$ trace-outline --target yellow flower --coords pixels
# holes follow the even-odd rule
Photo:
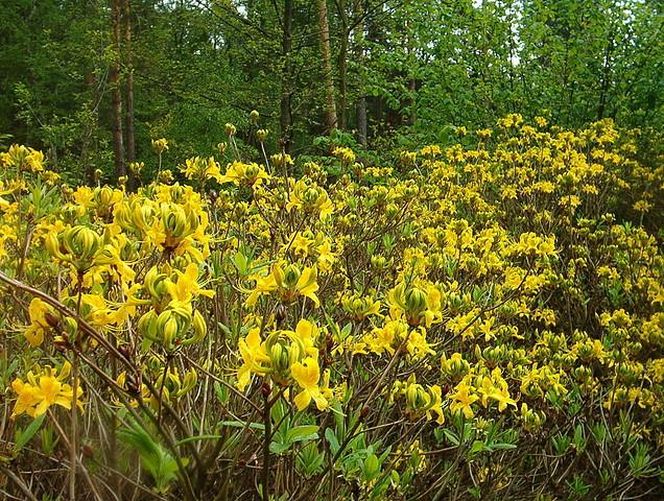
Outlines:
[[[2,154],[2,162],[7,166],[16,167],[18,170],[32,172],[39,172],[43,171],[44,158],[44,154],[40,151],[21,145],[13,144],[7,152]]]
[[[12,388],[18,397],[11,415],[12,418],[25,413],[34,417],[36,407],[41,401],[37,393],[37,387],[27,383],[25,383],[20,379],[16,378],[12,383]]]
[[[351,296],[342,298],[341,303],[345,311],[352,315],[355,320],[361,321],[371,315],[379,315],[380,309],[380,302],[375,300],[369,296],[365,296],[363,297],[355,294]]]
[[[317,267],[305,267],[301,270],[295,265],[289,265],[284,270],[283,263],[274,263],[269,274],[265,277],[257,276],[252,277],[256,282],[255,288],[250,294],[246,301],[246,305],[250,307],[254,306],[261,295],[276,292],[279,296],[282,302],[289,304],[295,301],[298,296],[303,296],[312,300],[317,308],[321,304],[316,294],[319,287],[317,283]]]
[[[184,273],[178,270],[175,271],[178,276],[177,282],[174,282],[170,279],[166,279],[164,283],[165,287],[173,302],[176,306],[189,304],[195,297],[201,295],[210,298],[214,297],[214,291],[206,289],[202,289],[198,283],[198,266],[194,263],[190,263],[187,267]]]
[[[645,200],[638,200],[638,201],[634,203],[632,207],[635,211],[645,213],[649,212],[652,207],[652,204]]]
[[[295,338],[301,343],[306,354],[314,356],[318,354],[318,351],[315,346],[315,342],[319,331],[317,326],[313,323],[305,319],[299,320],[294,333],[292,333],[294,338]]]
[[[512,405],[516,408],[516,401],[511,398],[509,394],[507,382],[501,377],[500,369],[496,368],[492,373],[492,377],[483,376],[478,378],[477,390],[481,396],[481,402],[484,407],[487,407],[489,398],[498,402],[498,408],[500,412],[504,411],[508,405]]]
[[[45,241],[46,248],[52,256],[63,262],[70,263],[79,273],[84,273],[97,264],[96,259],[96,254],[101,249],[103,242],[103,238],[92,229],[82,225],[79,225],[69,228],[58,234],[51,233],[46,236]]]
[[[230,182],[238,186],[242,185],[252,187],[261,185],[265,181],[269,179],[269,177],[265,170],[256,163],[247,164],[237,161],[228,165],[225,175],[219,177],[217,181],[221,184]]]
[[[161,138],[156,140],[151,140],[152,146],[158,154],[160,154],[164,151],[169,149],[168,141],[164,138]]]
[[[265,343],[261,343],[260,328],[255,328],[250,330],[247,336],[239,341],[239,349],[243,359],[244,363],[238,370],[237,376],[238,380],[237,385],[240,390],[244,390],[250,382],[252,374],[264,375],[270,370],[269,365],[271,360],[266,351],[265,347]]]
[[[435,354],[435,351],[431,348],[426,339],[426,331],[423,326],[418,329],[413,329],[408,336],[406,347],[406,349],[412,358],[419,359],[424,357],[428,354]]]
[[[53,315],[53,311],[50,306],[49,306],[39,298],[33,298],[29,306],[29,312],[30,324],[25,330],[24,335],[29,343],[33,347],[40,346],[43,342],[45,333],[50,327],[47,319],[47,315]]]
[[[332,265],[336,260],[335,254],[331,252],[331,244],[329,240],[324,240],[316,249],[316,253],[318,254],[316,263],[317,263],[319,269],[323,272],[330,272],[332,269]]]
[[[289,212],[294,208],[301,210],[306,213],[313,213],[318,212],[320,220],[326,219],[333,212],[333,205],[326,191],[314,183],[309,187],[304,180],[299,180],[291,186],[290,196],[286,208]]]
[[[12,418],[24,413],[32,417],[37,417],[45,413],[50,406],[59,405],[70,410],[74,397],[72,386],[62,382],[69,376],[71,365],[66,361],[57,377],[55,370],[47,366],[42,374],[36,375],[31,371],[27,375],[28,382],[23,382],[19,377],[12,382],[12,387],[18,398],[12,413]],[[76,404],[82,408],[81,398],[83,389],[77,387]]]
[[[408,287],[402,282],[388,292],[387,299],[390,309],[390,314],[393,319],[400,319],[403,315],[410,326],[418,326],[422,324],[429,328],[433,323],[440,322],[442,318],[441,305],[441,294],[437,287],[425,284],[423,287]]]
[[[479,399],[478,395],[471,394],[471,388],[467,381],[465,379],[455,387],[456,392],[448,396],[452,401],[450,405],[450,411],[453,413],[463,412],[464,416],[468,419],[472,418],[474,415],[471,405]]]
[[[221,177],[220,167],[213,157],[203,158],[197,156],[192,158],[186,159],[184,166],[180,166],[180,170],[189,180],[196,179],[202,181],[212,179],[221,182],[222,175]]]
[[[431,419],[431,414],[437,414],[436,422],[441,425],[444,424],[444,415],[442,409],[442,391],[439,385],[429,386],[429,392],[431,396],[431,400],[429,408],[426,412],[427,418]]]
[[[292,364],[291,369],[291,374],[293,378],[303,390],[293,399],[295,404],[299,410],[303,410],[308,407],[312,399],[315,401],[316,405],[319,410],[325,410],[329,405],[328,401],[322,394],[318,384],[320,377],[320,368],[316,359],[312,357],[306,357],[303,361]]]
[[[362,341],[371,352],[380,355],[385,351],[391,355],[396,351],[393,346],[395,339],[399,338],[403,339],[408,333],[408,325],[400,320],[391,320],[386,322],[382,328],[374,328],[372,332],[364,335]]]
[[[106,244],[97,255],[95,259],[96,264],[104,267],[110,274],[118,277],[125,282],[130,282],[134,280],[135,276],[135,272],[121,257],[119,248],[111,244]]]
[[[336,147],[332,152],[332,154],[344,163],[348,165],[352,164],[356,159],[355,154],[352,149],[345,147]]]
[[[394,391],[399,391],[405,395],[407,404],[407,408],[412,417],[417,418],[423,414],[429,419],[433,419],[433,413],[437,416],[436,421],[439,425],[444,423],[444,415],[442,409],[442,405],[441,388],[437,385],[431,386],[426,390],[421,384],[417,384],[415,375],[413,373],[406,383],[397,381],[394,386]]]

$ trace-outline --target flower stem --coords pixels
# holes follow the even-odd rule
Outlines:
[[[76,474],[78,458],[77,450],[78,444],[77,436],[78,432],[77,405],[78,384],[79,372],[79,367],[77,350],[74,349],[72,359],[72,390],[71,421],[70,459],[69,495],[72,501],[76,500]],[[83,274],[79,272],[78,276],[77,287],[78,298],[77,299],[77,307],[76,314],[80,315],[82,295],[82,286]],[[77,332],[74,341],[77,345],[79,341]]]
[[[270,450],[269,448],[271,440],[271,407],[274,401],[270,401],[270,390],[268,385],[264,384],[262,391],[264,399],[264,408],[263,412],[264,426],[263,462],[263,469],[262,473],[263,477],[262,488],[262,495],[263,501],[269,501],[269,486],[270,476],[269,472],[270,466]]]

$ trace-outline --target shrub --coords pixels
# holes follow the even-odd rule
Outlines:
[[[347,147],[337,147],[329,158],[300,165],[281,153],[259,164],[236,160],[224,169],[215,158],[193,158],[173,172],[192,185],[154,181],[132,193],[123,188],[62,186],[39,152],[18,145],[3,153],[0,192],[3,382],[13,403],[12,419],[2,430],[6,445],[1,466],[10,480],[9,493],[53,496],[65,486],[80,497],[165,495],[184,498],[261,496],[282,499],[354,498],[384,499],[613,497],[662,494],[664,343],[664,262],[659,241],[643,226],[657,230],[662,209],[663,170],[639,164],[631,137],[604,120],[576,133],[511,114],[491,129],[474,132],[475,146],[428,147],[399,153],[393,166],[373,166]],[[25,474],[31,470],[36,480],[29,489]],[[162,170],[159,181],[175,177]]]

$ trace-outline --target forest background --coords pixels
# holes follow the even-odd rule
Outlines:
[[[0,144],[23,143],[45,150],[52,167],[71,179],[92,181],[98,168],[109,181],[125,174],[131,161],[146,162],[148,175],[155,165],[150,139],[164,137],[169,139],[168,163],[178,163],[193,155],[211,153],[225,137],[225,123],[235,123],[243,154],[257,158],[255,128],[269,129],[268,149],[300,155],[326,153],[329,133],[335,143],[384,151],[431,143],[445,145],[458,140],[454,127],[483,128],[510,112],[522,113],[527,119],[540,114],[559,126],[575,128],[603,118],[613,118],[621,127],[641,129],[641,154],[654,159],[659,154],[654,137],[664,124],[664,3],[650,0],[313,0],[163,0],[6,0],[0,16],[0,135]],[[252,109],[260,113],[259,124],[249,123]]]

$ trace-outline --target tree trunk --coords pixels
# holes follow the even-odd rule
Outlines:
[[[332,73],[332,67],[330,53],[330,39],[327,8],[327,0],[317,0],[318,5],[319,27],[321,43],[321,53],[326,101],[325,108],[325,124],[328,133],[337,127],[337,118],[335,100],[335,92]]]
[[[112,35],[114,50],[113,60],[110,67],[109,77],[112,94],[112,121],[113,143],[115,172],[118,177],[126,175],[125,153],[123,141],[122,112],[122,101],[120,81],[120,48],[121,0],[112,0]]]
[[[348,86],[347,77],[347,64],[348,42],[348,32],[344,29],[340,43],[339,59],[338,63],[339,73],[339,127],[341,130],[345,130],[347,126],[347,90]]]
[[[411,78],[409,81],[409,106],[410,110],[408,118],[408,125],[414,125],[416,121],[417,114],[416,113],[416,102],[415,98],[416,92],[417,87],[415,78]]]
[[[604,118],[608,93],[611,79],[611,60],[613,48],[613,34],[609,33],[604,56],[604,60],[601,83],[601,87],[597,112],[597,120],[600,120]]]
[[[348,15],[346,9],[346,4],[345,0],[337,0],[338,17],[341,25],[340,30],[340,43],[337,64],[338,68],[339,96],[337,111],[338,111],[338,128],[344,131],[347,127],[348,117],[348,100],[347,96],[348,82],[348,51],[350,32]]]
[[[291,85],[291,68],[292,32],[293,10],[293,0],[284,0],[283,32],[282,41],[282,55],[284,61],[281,78],[280,119],[280,131],[282,147],[286,153],[290,152],[292,140]]]
[[[131,43],[132,34],[131,11],[130,0],[124,0],[123,12],[124,20],[124,53],[127,73],[126,78],[126,114],[125,118],[126,126],[126,136],[127,162],[134,162],[136,159],[135,135],[134,116],[134,90],[132,46]]]
[[[367,146],[367,107],[366,98],[362,96],[358,98],[356,103],[357,125],[357,132],[358,140],[362,146]]]
[[[364,49],[363,44],[365,36],[365,31],[368,27],[368,18],[362,9],[362,4],[366,10],[367,6],[362,2],[355,2],[354,16],[363,16],[363,20],[356,26],[353,34],[354,48],[354,56],[360,69],[359,78],[357,84],[358,97],[355,105],[356,109],[357,135],[358,140],[363,146],[367,145],[368,128],[367,121],[367,102],[364,90],[364,79],[363,70],[364,66],[362,62],[364,58]]]
[[[413,47],[413,40],[411,34],[412,29],[410,24],[407,20],[404,27],[405,31],[407,59],[409,62],[407,66],[409,75],[408,82],[408,103],[409,113],[407,119],[407,124],[411,126],[415,124],[416,118],[416,88],[417,90],[416,80],[412,73],[414,68],[417,63]]]
[[[101,87],[96,76],[94,71],[91,71],[86,74],[85,83],[89,93],[90,99],[90,107],[92,114],[88,123],[87,118],[83,133],[81,151],[79,159],[81,165],[86,165],[85,175],[86,181],[89,185],[93,185],[95,177],[95,164],[90,160],[98,150],[98,145],[94,144],[97,134],[99,118],[98,107],[97,105],[100,99]],[[93,150],[91,154],[89,150]]]

